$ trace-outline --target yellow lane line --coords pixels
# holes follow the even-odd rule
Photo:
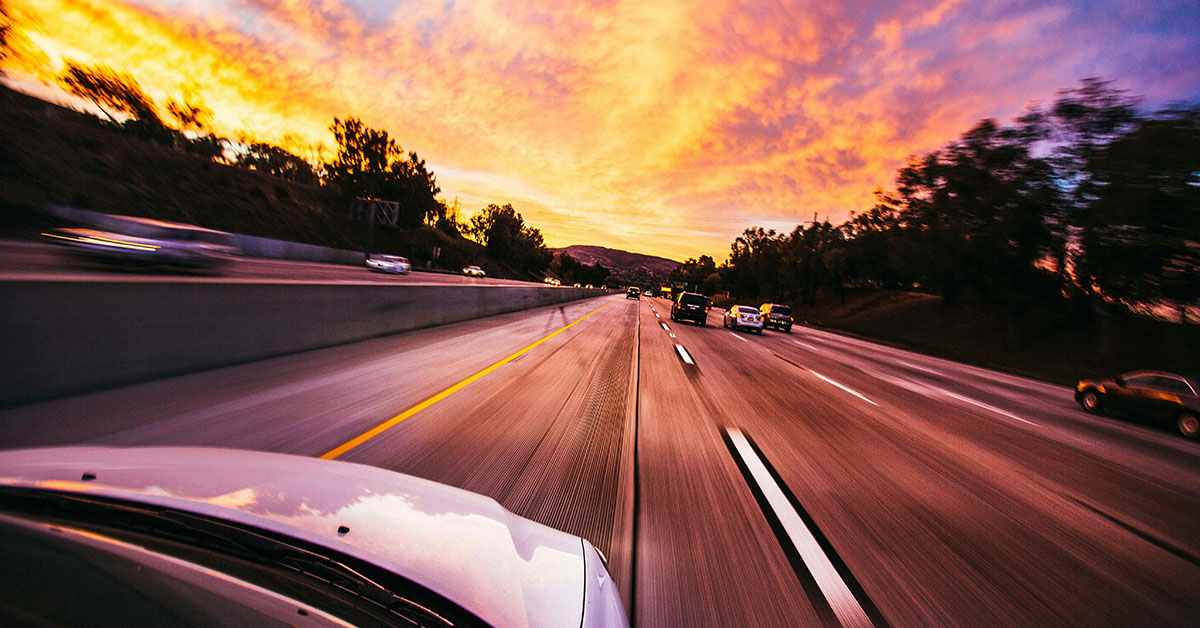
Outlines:
[[[614,300],[594,310],[550,334],[430,397],[416,405],[320,456],[321,459],[335,459],[409,418],[430,407],[493,371],[530,351],[605,308],[620,301]]]

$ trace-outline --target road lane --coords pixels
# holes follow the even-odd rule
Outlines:
[[[0,412],[0,442],[9,447],[74,443],[224,446],[318,456],[581,317],[605,301],[593,299],[501,315],[351,344],[19,407]]]
[[[1195,620],[1200,601],[1194,591],[1174,583],[1197,577],[1196,513],[1200,510],[1194,467],[1178,463],[1173,481],[1165,484],[1109,459],[1126,460],[1124,448],[1080,448],[1036,434],[1036,430],[986,409],[922,395],[891,385],[848,363],[837,351],[808,352],[783,334],[769,334],[752,347],[689,325],[675,328],[704,369],[694,383],[725,405],[742,408],[739,426],[753,436],[824,530],[885,616],[898,625],[1002,623],[1015,625],[1080,624],[1119,625],[1149,621],[1184,626]],[[854,388],[880,405],[863,404],[828,386],[827,378]],[[1158,453],[1178,451],[1163,446]]]
[[[642,308],[642,323],[639,404],[639,464],[640,502],[635,611],[638,627],[707,626],[827,626],[833,614],[821,615],[810,603],[788,560],[743,479],[719,432],[721,424],[735,416],[718,410],[694,383],[718,364],[693,351],[693,324],[671,323],[672,333],[658,327],[650,303],[663,319],[669,311],[659,299],[648,299]],[[686,364],[676,347],[696,356],[693,364]],[[721,333],[710,327],[699,331]]]

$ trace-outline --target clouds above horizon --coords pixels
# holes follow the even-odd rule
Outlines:
[[[837,222],[870,205],[874,188],[887,187],[907,156],[945,144],[981,117],[1011,118],[1032,100],[1047,100],[1087,75],[1111,79],[1153,104],[1200,97],[1200,14],[1190,2],[1045,2],[964,0],[831,3],[825,2],[462,0],[390,3],[367,0],[9,0],[37,21],[30,37],[55,61],[67,56],[131,71],[160,102],[191,85],[215,112],[221,133],[244,131],[265,140],[332,144],[327,128],[333,116],[359,115],[429,161],[447,198],[457,197],[470,212],[489,202],[512,202],[554,245],[595,244],[680,258],[706,253],[722,259],[741,229],[756,224],[786,229],[816,212]]]

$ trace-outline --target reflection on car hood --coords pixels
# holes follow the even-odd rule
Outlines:
[[[84,493],[169,507],[262,528],[341,551],[404,576],[436,592],[496,626],[578,626],[582,613],[584,582],[582,540],[512,514],[490,498],[429,481],[368,466],[296,456],[234,450],[184,447],[140,448],[62,447],[0,451],[0,485]],[[94,481],[80,481],[84,473],[95,474]],[[338,526],[349,527],[348,534],[338,535]]]

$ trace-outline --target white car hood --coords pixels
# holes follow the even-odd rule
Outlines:
[[[434,591],[497,627],[578,626],[583,613],[584,571],[583,540],[514,515],[489,498],[441,484],[364,465],[281,454],[192,447],[132,448],[61,447],[0,451],[0,486],[36,488],[91,494],[175,508],[254,526],[329,547],[398,573]],[[96,476],[92,481],[81,480],[85,473]],[[339,526],[350,528],[346,534],[338,535]]]

